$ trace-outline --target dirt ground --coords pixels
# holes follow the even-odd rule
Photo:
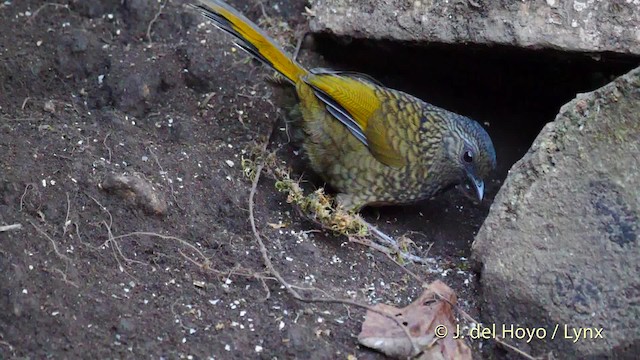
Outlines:
[[[290,94],[263,80],[270,73],[233,48],[229,38],[194,15],[181,1],[89,0],[54,3],[24,0],[0,2],[0,225],[21,224],[23,228],[0,233],[0,357],[75,358],[91,355],[100,358],[347,358],[350,354],[362,359],[382,357],[356,344],[364,310],[338,305],[300,303],[292,298],[266,271],[249,223],[248,199],[252,182],[243,174],[242,159],[269,139],[280,160],[292,167],[293,176],[314,179],[295,145],[288,143],[284,124]],[[256,219],[275,266],[292,284],[319,289],[308,293],[404,306],[421,293],[421,286],[384,255],[323,231],[297,214],[268,176],[262,177],[256,196]],[[487,200],[478,206],[455,191],[416,205],[365,210],[366,218],[394,236],[408,233],[417,244],[413,251],[430,259],[430,266],[406,265],[427,282],[441,278],[458,292],[460,306],[476,317],[477,278],[468,268],[469,247],[509,166],[518,158],[514,152],[487,187]],[[237,0],[230,3],[261,23],[290,51],[305,27],[304,1],[269,0],[261,3]],[[150,183],[168,207],[145,209],[106,189],[114,174],[133,175]],[[327,65],[317,53],[302,51],[301,63]],[[311,181],[306,187],[322,186]]]

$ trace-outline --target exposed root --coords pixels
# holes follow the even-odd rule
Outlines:
[[[168,235],[164,235],[156,233],[150,232],[132,232],[124,235],[112,236],[109,240],[114,241],[134,236],[147,236],[159,238],[164,240],[168,240],[173,241],[193,251],[201,260],[199,261],[187,256],[180,250],[181,255],[182,255],[193,263],[206,270],[210,270],[212,262],[210,258],[206,257],[204,253],[196,247],[190,243],[180,238]]]
[[[69,264],[72,262],[70,258],[64,254],[59,251],[57,244],[46,232],[29,220],[29,222],[36,230],[38,232],[42,235],[47,239],[48,239],[51,244],[56,255],[67,263]]]
[[[108,152],[108,159],[107,163],[111,163],[112,159],[112,151],[111,147],[108,146],[107,141],[110,135],[111,135],[111,131],[109,131],[103,140],[103,145]]]
[[[109,221],[101,221],[107,231],[108,239],[98,247],[91,247],[95,250],[101,248],[110,247],[116,260],[120,271],[124,272],[135,279],[135,277],[129,273],[124,265],[136,263],[145,266],[149,266],[152,264],[128,258],[124,253],[120,244],[121,240],[134,237],[152,237],[170,241],[175,243],[180,246],[177,251],[185,260],[203,270],[221,276],[229,277],[232,276],[239,276],[247,278],[254,278],[263,281],[276,279],[265,274],[260,273],[247,269],[234,269],[223,271],[213,267],[211,258],[206,256],[201,250],[189,242],[178,237],[151,232],[144,232],[140,231],[119,235],[113,235],[112,230],[113,218],[109,210],[105,207],[96,199],[87,193],[86,195],[91,199],[109,216]],[[191,255],[187,254],[183,249],[191,250]]]
[[[168,177],[168,172],[166,172],[160,163],[158,156],[155,153],[151,148],[151,146],[147,146],[147,149],[149,152],[153,157],[155,162],[159,168],[163,178],[165,181],[169,186],[171,193],[172,197],[174,200],[176,205],[179,209],[184,211],[184,209],[180,204],[178,201],[177,197],[175,194],[173,183]]]
[[[302,45],[309,33],[308,32],[304,32],[299,38],[296,45],[295,50],[292,57],[294,61],[297,61]]]
[[[100,207],[102,211],[106,212],[109,217],[109,222],[103,220],[101,223],[106,228],[108,236],[107,240],[99,247],[106,248],[104,247],[109,247],[112,249],[113,255],[118,265],[118,268],[120,271],[125,273],[134,279],[138,282],[140,281],[137,278],[128,272],[122,264],[120,260],[121,258],[128,263],[139,263],[143,265],[150,265],[148,264],[131,259],[127,258],[122,251],[118,242],[114,238],[112,231],[113,217],[109,210],[104,206],[96,199],[90,195],[86,194],[92,200]]]
[[[14,348],[11,344],[6,341],[2,340],[0,340],[0,345],[7,347],[8,347],[9,351],[13,353],[14,352]]]
[[[63,224],[63,237],[67,234],[68,226],[71,225],[71,221],[69,220],[70,210],[70,199],[69,194],[68,192],[64,193],[66,194],[67,208],[65,220]]]
[[[185,330],[190,330],[192,329],[184,325],[180,314],[177,313],[174,308],[175,306],[181,299],[178,299],[172,303],[170,307],[171,312],[175,319],[179,325],[179,326]]]
[[[273,275],[294,299],[304,302],[327,303],[335,303],[367,309],[392,319],[400,325],[397,319],[380,312],[365,304],[347,299],[336,299],[323,292],[326,297],[314,298],[303,297],[292,284],[289,284],[273,266],[267,249],[257,229],[254,214],[254,198],[260,176],[265,167],[273,171],[277,179],[276,188],[288,194],[288,202],[296,206],[302,215],[326,229],[348,237],[350,241],[365,245],[383,253],[405,272],[421,284],[425,281],[401,264],[400,261],[407,260],[417,263],[426,264],[427,260],[400,250],[397,241],[364,220],[358,215],[349,213],[340,208],[332,208],[331,201],[321,188],[310,195],[305,195],[298,181],[291,180],[288,172],[277,166],[273,154],[259,156],[255,162],[248,159],[243,159],[243,168],[245,175],[253,181],[249,199],[249,217],[253,233],[259,247],[267,271]],[[538,359],[507,343],[502,338],[495,338],[496,342],[502,346],[515,352],[529,360]],[[475,323],[480,323],[455,304],[451,304],[468,321]],[[412,338],[404,327],[400,326],[410,340]],[[419,346],[412,342],[415,351],[419,354]],[[390,248],[372,240],[371,237],[384,244],[391,245]],[[257,153],[263,155],[266,151],[266,147]],[[437,294],[439,298],[447,301],[444,296]]]
[[[287,202],[293,204],[303,216],[316,223],[325,229],[347,237],[350,241],[368,246],[389,256],[394,255],[400,260],[424,264],[429,263],[426,259],[410,253],[406,249],[402,249],[406,244],[412,242],[399,243],[391,237],[364,220],[357,214],[347,211],[340,206],[334,207],[332,198],[324,193],[323,187],[310,194],[305,194],[298,181],[291,179],[288,171],[276,166],[271,169],[276,176],[276,189],[287,194]]]
[[[53,270],[61,275],[63,281],[68,284],[76,288],[79,288],[79,286],[75,283],[69,280],[66,273],[59,269],[54,267]]]
[[[18,223],[15,224],[0,226],[0,232],[12,231],[21,229],[22,227],[22,225]]]
[[[24,199],[30,187],[33,187],[33,184],[30,183],[26,185],[23,193],[21,196],[20,200],[19,211],[22,212],[24,205]]]
[[[44,8],[48,7],[52,7],[56,9],[61,9],[59,8],[65,9],[69,11],[71,11],[69,6],[68,4],[50,3],[45,3],[35,10],[31,16],[27,21],[28,23],[32,23],[33,21]]]
[[[258,183],[265,164],[261,163],[256,168],[252,186],[249,198],[249,218],[254,236],[257,242],[266,268],[271,273],[293,298],[299,301],[309,303],[321,303],[340,304],[353,306],[368,310],[377,313],[390,319],[396,323],[404,332],[411,343],[415,353],[420,353],[420,347],[413,340],[407,329],[403,326],[399,320],[392,316],[376,309],[369,305],[348,299],[339,299],[331,297],[312,297],[308,298],[301,295],[296,288],[286,281],[272,263],[267,249],[257,229],[254,213],[254,199]]]
[[[151,35],[152,27],[154,24],[158,19],[167,3],[167,0],[163,0],[165,1],[160,5],[158,10],[152,19],[149,23],[147,27],[146,36],[148,41],[150,45],[152,44],[152,40]]]
[[[205,95],[203,100],[200,102],[199,102],[198,106],[200,109],[204,109],[207,108],[208,104],[210,101],[216,94],[215,92],[210,92]]]
[[[49,234],[29,220],[29,222],[36,230],[38,232],[46,238],[51,244],[54,252],[58,257],[64,261],[66,267],[71,266],[73,264],[71,259],[60,251],[57,244],[53,238]],[[80,287],[74,282],[68,279],[67,274],[63,271],[53,266],[52,271],[60,274],[62,281],[76,288]],[[48,272],[50,270],[44,269]]]

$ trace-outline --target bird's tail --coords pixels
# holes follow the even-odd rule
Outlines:
[[[197,9],[200,13],[210,20],[220,29],[234,36],[238,40],[235,44],[265,64],[277,71],[294,84],[298,83],[301,78],[309,72],[296,62],[280,48],[276,45],[275,41],[262,31],[259,27],[236,10],[221,0],[198,0],[198,4],[191,5]]]

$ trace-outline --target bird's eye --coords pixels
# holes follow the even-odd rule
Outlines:
[[[473,155],[472,151],[468,150],[466,151],[465,151],[463,155],[463,159],[466,163],[470,163],[473,162]]]

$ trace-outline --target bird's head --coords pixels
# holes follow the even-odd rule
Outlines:
[[[467,185],[475,194],[482,201],[484,194],[484,182],[490,174],[496,167],[496,156],[493,144],[488,134],[482,126],[475,121],[460,115],[456,115],[451,120],[449,125],[450,133],[444,138],[446,155],[451,168],[451,175],[457,178],[458,183]]]

